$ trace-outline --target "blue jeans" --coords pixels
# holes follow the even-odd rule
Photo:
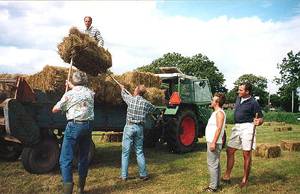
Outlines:
[[[60,157],[60,167],[62,175],[63,181],[64,183],[68,183],[73,182],[72,169],[72,162],[74,157],[75,145],[77,144],[79,149],[78,172],[80,177],[85,178],[88,172],[88,155],[90,147],[91,141],[91,135],[92,131],[91,122],[77,123],[71,121],[67,123],[64,135],[62,147]]]
[[[122,145],[122,151],[121,172],[121,177],[124,178],[128,178],[128,168],[130,155],[131,147],[133,146],[135,151],[138,165],[139,169],[139,174],[142,178],[142,176],[147,176],[148,174],[147,173],[145,159],[143,149],[143,138],[144,140],[143,133],[143,126],[134,124],[132,125],[126,124],[124,128],[123,134]]]

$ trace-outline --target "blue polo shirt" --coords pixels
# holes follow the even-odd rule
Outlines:
[[[251,123],[255,117],[255,114],[258,113],[258,117],[260,118],[264,117],[263,116],[261,109],[261,108],[256,100],[252,97],[240,103],[242,98],[238,97],[235,104],[234,119],[234,123]]]

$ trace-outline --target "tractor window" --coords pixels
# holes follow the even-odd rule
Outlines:
[[[192,88],[191,82],[190,80],[184,79],[185,80],[181,80],[180,85],[180,96],[185,102],[189,102],[193,100],[192,98],[193,98],[192,94],[192,90],[191,86]]]
[[[211,100],[211,96],[212,98],[211,92],[209,88],[208,80],[198,80],[200,81],[196,81],[194,82],[195,96],[195,101],[198,102],[210,102]]]

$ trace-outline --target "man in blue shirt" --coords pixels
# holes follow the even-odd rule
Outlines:
[[[263,115],[260,107],[257,101],[251,96],[252,88],[251,84],[247,83],[243,83],[239,85],[238,93],[238,97],[235,104],[234,119],[235,125],[232,129],[231,136],[228,143],[227,154],[227,168],[225,173],[222,179],[223,182],[230,183],[230,177],[232,169],[234,165],[234,154],[237,149],[243,150],[244,166],[244,173],[243,178],[240,184],[241,188],[247,185],[250,171],[251,159],[251,150],[255,148],[256,138],[254,132],[254,127],[263,124]]]
[[[120,84],[121,90],[122,88],[121,94],[123,99],[127,105],[127,111],[126,124],[123,133],[122,146],[121,169],[121,174],[120,178],[124,181],[128,179],[128,166],[131,148],[133,146],[135,150],[138,165],[139,169],[139,175],[141,180],[149,180],[148,174],[146,168],[146,164],[143,149],[143,138],[144,140],[143,132],[143,128],[147,114],[155,111],[156,107],[142,97],[146,93],[146,89],[144,85],[138,85],[135,89],[133,95],[129,94],[124,88],[124,86]]]

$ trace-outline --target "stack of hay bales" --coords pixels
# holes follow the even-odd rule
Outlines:
[[[74,27],[69,30],[69,35],[63,38],[63,40],[58,46],[58,52],[65,63],[70,63],[73,57],[73,65],[77,67],[77,68],[94,76],[98,75],[99,73],[103,73],[107,71],[112,65],[112,60],[111,55],[107,49],[106,51],[103,47],[99,47],[97,41],[93,38],[86,34],[80,32],[77,28]]]
[[[271,158],[280,157],[281,153],[281,149],[279,145],[269,144],[259,144],[254,152],[255,156],[258,156],[266,158]]]
[[[67,80],[68,70],[67,68],[60,67],[56,67],[47,65],[43,68],[43,70],[35,74],[31,75],[30,75],[25,78],[28,83],[32,89],[36,90],[40,90],[46,93],[49,98],[53,100],[58,100],[64,94],[65,90],[65,81]]]
[[[65,91],[65,81],[67,78],[68,70],[67,68],[50,66],[45,66],[42,71],[35,74],[26,77],[26,81],[28,82],[32,89],[37,89],[42,91],[46,93],[50,100],[59,100]],[[154,75],[155,74],[140,72],[129,72],[118,76],[112,75],[123,85],[132,93],[138,84],[143,84],[147,87],[147,92],[145,98],[155,105],[161,105],[164,94],[163,90],[159,90],[160,82],[160,78]],[[119,86],[110,77],[105,74],[102,74],[95,77],[88,75],[89,82],[88,87],[92,89],[95,93],[95,103],[101,103],[114,105],[118,105],[124,102],[123,101],[121,95],[121,90]]]
[[[282,150],[293,151],[300,151],[300,141],[283,140],[282,140],[280,145]]]

